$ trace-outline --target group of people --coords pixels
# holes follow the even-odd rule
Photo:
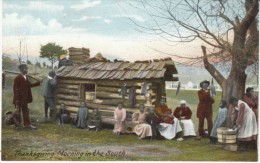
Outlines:
[[[204,126],[204,120],[207,119],[208,134],[211,144],[215,144],[217,141],[217,128],[222,127],[227,127],[233,130],[233,131],[237,131],[237,137],[239,148],[239,150],[246,150],[250,144],[256,148],[257,143],[258,125],[257,127],[258,115],[258,97],[254,95],[254,88],[248,87],[245,94],[241,100],[234,97],[230,97],[228,103],[229,101],[229,106],[227,106],[227,101],[223,100],[220,101],[219,108],[214,124],[212,122],[212,112],[213,114],[212,105],[214,102],[214,97],[211,96],[209,88],[210,82],[208,81],[204,81],[200,83],[201,88],[198,92],[199,100],[197,111],[197,116],[199,120],[199,124],[198,131],[200,137],[205,137]],[[230,122],[229,124],[226,122]]]
[[[98,109],[94,109],[90,114],[84,101],[82,101],[78,111],[77,118],[75,119],[72,118],[70,112],[66,109],[66,105],[62,102],[59,109],[56,108],[55,99],[55,92],[57,85],[56,74],[53,70],[48,73],[47,81],[45,81],[43,94],[44,100],[44,106],[45,122],[49,121],[56,122],[61,125],[65,123],[70,123],[74,124],[77,128],[95,129],[96,131],[100,130],[101,126],[101,116]],[[5,121],[6,125],[10,125],[14,124],[17,130],[22,129],[21,120],[21,115],[22,113],[25,128],[34,130],[38,128],[31,124],[29,114],[28,103],[32,103],[32,95],[31,88],[38,86],[43,82],[43,80],[32,83],[29,80],[27,75],[28,71],[28,67],[26,64],[22,64],[18,67],[21,73],[15,77],[14,81],[13,92],[14,94],[13,99],[13,103],[15,107],[15,112],[9,111],[5,113],[6,117]]]
[[[197,109],[197,116],[199,124],[198,129],[198,134],[196,138],[208,136],[211,144],[217,143],[217,128],[225,126],[237,131],[237,138],[242,149],[247,148],[250,143],[256,144],[256,139],[258,131],[257,120],[258,122],[258,97],[254,95],[254,89],[251,87],[247,88],[243,99],[238,99],[234,97],[229,97],[229,106],[227,106],[227,101],[223,100],[220,101],[218,112],[213,125],[213,110],[212,106],[214,102],[214,97],[210,92],[209,88],[210,82],[205,80],[200,83],[201,88],[198,92],[199,103]],[[166,96],[163,96],[159,104],[157,104],[145,111],[145,105],[139,105],[139,112],[132,115],[132,121],[136,124],[133,129],[140,139],[148,137],[155,138],[163,137],[167,139],[177,138],[180,142],[184,136],[196,136],[194,125],[191,120],[192,112],[190,108],[186,105],[186,101],[182,100],[179,107],[178,107],[173,111],[166,105]],[[28,80],[28,66],[24,64],[19,65],[20,74],[15,77],[14,82],[13,91],[14,95],[13,99],[13,103],[16,108],[14,112],[7,112],[6,114],[7,124],[15,124],[16,128],[21,128],[21,112],[22,114],[25,128],[32,129],[36,129],[36,127],[32,125],[29,116],[28,103],[32,103],[32,95],[31,88],[38,86],[42,83],[43,80],[32,83]],[[44,85],[44,105],[45,118],[46,122],[49,118],[53,121],[57,121],[62,125],[65,123],[71,123],[72,119],[69,111],[67,111],[64,103],[61,104],[59,110],[56,109],[55,100],[55,90],[57,86],[56,75],[55,71],[49,71],[48,78]],[[78,128],[85,128],[89,129],[94,128],[99,131],[101,124],[101,116],[97,108],[90,114],[84,101],[82,101],[78,111],[77,118],[75,122]],[[125,131],[126,121],[126,111],[120,103],[114,112],[115,123],[113,132],[117,135],[119,135]],[[207,120],[207,134],[204,129],[204,120]],[[227,121],[231,121],[228,127],[226,124]]]
[[[194,125],[191,120],[192,112],[190,108],[186,106],[186,101],[182,100],[181,99],[180,106],[175,108],[174,113],[166,104],[166,98],[167,97],[163,96],[159,104],[155,105],[155,107],[149,107],[147,111],[145,111],[145,107],[142,103],[139,107],[139,112],[132,113],[132,120],[134,123],[133,132],[141,139],[146,138],[159,139],[163,137],[166,139],[172,139],[178,137],[177,141],[182,141],[184,136],[196,136]],[[115,109],[114,114],[115,120],[115,124],[113,132],[118,135],[124,133],[126,125],[126,110],[121,106],[123,105],[119,103],[118,108]]]

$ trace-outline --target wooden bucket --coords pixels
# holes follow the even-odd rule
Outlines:
[[[230,128],[223,127],[219,127],[221,128],[217,128],[217,134],[218,142],[225,144],[227,144],[236,143],[237,133],[237,131],[232,131],[234,130],[230,131],[228,129]]]

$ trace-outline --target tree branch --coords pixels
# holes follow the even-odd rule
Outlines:
[[[221,73],[211,64],[209,62],[207,56],[206,48],[205,46],[201,46],[203,53],[203,60],[205,69],[211,74],[221,87],[223,83],[224,83],[225,79]]]

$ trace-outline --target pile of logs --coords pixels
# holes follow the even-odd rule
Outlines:
[[[76,48],[72,47],[68,49],[69,51],[70,60],[74,61],[72,62],[77,64],[81,64],[85,63],[90,56],[90,50],[87,48]]]

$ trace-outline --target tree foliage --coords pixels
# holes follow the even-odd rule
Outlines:
[[[61,55],[66,54],[67,54],[67,51],[62,48],[61,46],[57,45],[54,43],[49,43],[45,45],[41,45],[40,53],[40,57],[43,58],[47,58],[51,63],[53,69],[53,67],[54,63],[58,60]]]

